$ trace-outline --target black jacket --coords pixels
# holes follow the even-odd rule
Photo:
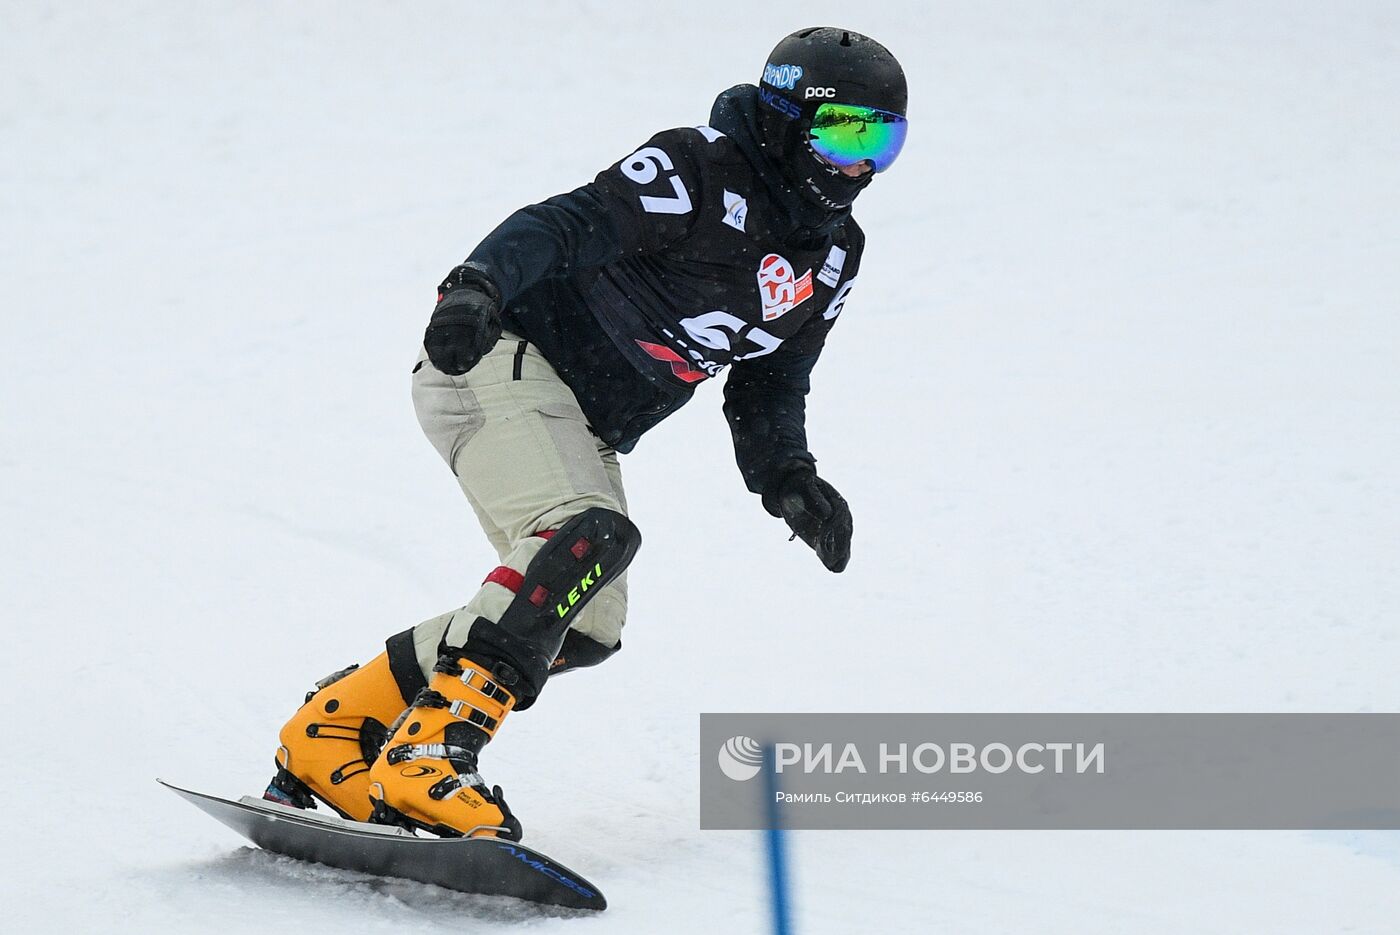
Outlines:
[[[757,142],[756,87],[742,84],[718,97],[708,126],[663,131],[585,186],[515,212],[481,243],[467,259],[500,289],[505,326],[535,344],[572,390],[598,436],[621,453],[632,450],[641,435],[689,400],[697,385],[729,366],[724,408],[746,485],[759,493],[793,469],[816,461],[807,448],[804,424],[809,375],[858,271],[865,238],[848,211],[830,213],[811,206],[785,185]]]

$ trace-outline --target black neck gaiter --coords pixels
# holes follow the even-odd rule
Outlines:
[[[785,212],[788,226],[783,239],[796,245],[805,246],[824,240],[850,216],[850,207],[830,209],[803,194],[789,180],[783,161],[789,154],[772,152],[764,146],[759,114],[758,88],[753,85],[742,83],[718,95],[712,109],[709,125],[734,140],[747,157],[773,199]]]

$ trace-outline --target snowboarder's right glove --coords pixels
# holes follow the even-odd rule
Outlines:
[[[445,374],[460,375],[470,370],[496,344],[501,334],[499,291],[484,273],[472,264],[455,267],[439,287],[439,298],[424,336],[424,347],[433,366]]]
[[[784,519],[795,535],[811,546],[827,569],[837,573],[843,571],[849,560],[853,526],[851,512],[845,499],[828,483],[822,479],[810,468],[802,468],[787,474],[763,495],[764,506],[772,514]]]

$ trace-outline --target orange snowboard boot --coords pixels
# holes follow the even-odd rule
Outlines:
[[[479,751],[492,738],[517,699],[494,674],[456,651],[444,655],[435,667],[432,679],[394,726],[393,733],[369,773],[369,795],[374,801],[374,821],[423,829],[445,836],[492,836],[519,841],[522,827],[506,805],[499,786],[489,789],[477,771]],[[513,678],[513,673],[500,673],[504,678]]]
[[[314,808],[318,798],[344,817],[359,821],[369,821],[371,810],[369,769],[390,733],[389,726],[407,707],[390,667],[387,653],[382,653],[362,667],[352,666],[321,680],[300,709],[282,729],[276,759],[278,771],[264,795],[265,799],[303,808]]]

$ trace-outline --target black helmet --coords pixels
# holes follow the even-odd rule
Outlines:
[[[886,47],[861,33],[833,27],[813,27],[797,31],[783,39],[770,54],[759,85],[761,127],[765,146],[775,153],[789,182],[804,196],[830,210],[847,207],[873,177],[872,171],[854,179],[841,173],[840,166],[870,160],[876,172],[885,170],[899,153],[906,127],[907,87],[902,67]]]

